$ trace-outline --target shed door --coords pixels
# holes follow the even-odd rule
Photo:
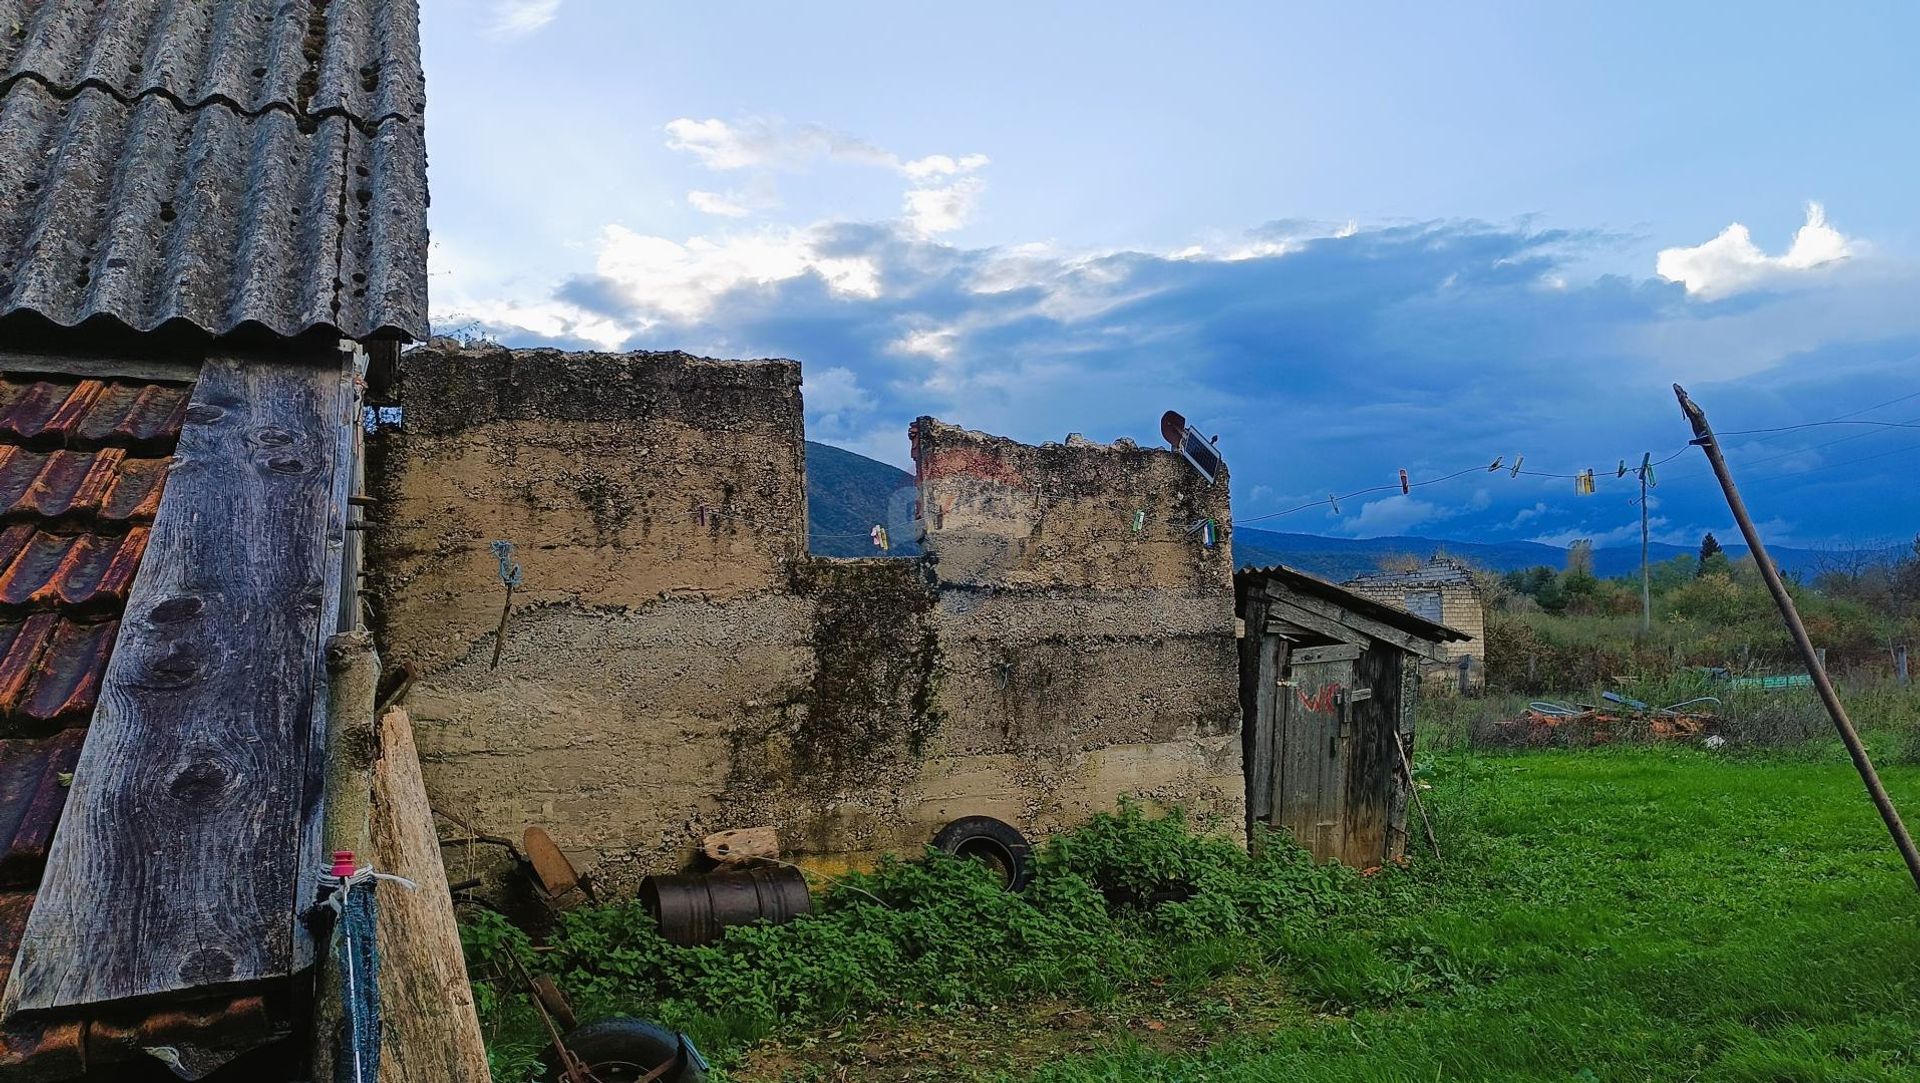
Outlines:
[[[1318,860],[1337,860],[1343,856],[1349,735],[1342,730],[1358,647],[1306,648],[1295,652],[1287,681],[1278,688],[1271,824],[1287,831]]]

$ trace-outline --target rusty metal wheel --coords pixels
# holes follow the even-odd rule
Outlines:
[[[705,1083],[708,1065],[686,1037],[653,1023],[629,1017],[612,1017],[584,1025],[567,1034],[563,1040],[568,1050],[584,1066],[592,1083]],[[549,1081],[564,1083],[566,1076],[556,1053],[550,1049],[546,1059]]]

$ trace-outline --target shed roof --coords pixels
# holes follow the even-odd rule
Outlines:
[[[1398,607],[1386,604],[1284,564],[1264,567],[1248,567],[1235,572],[1236,589],[1243,592],[1250,586],[1265,583],[1279,584],[1292,591],[1338,605],[1360,615],[1431,642],[1467,641],[1473,637],[1445,625],[1426,620]]]
[[[216,336],[255,327],[285,338],[312,331],[358,339],[424,337],[426,330],[426,191],[417,0],[0,0],[0,316],[29,311],[66,328],[98,321],[144,332],[182,324]]]

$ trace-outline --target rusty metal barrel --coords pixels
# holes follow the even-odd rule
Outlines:
[[[688,947],[718,940],[726,927],[761,922],[779,924],[811,911],[811,900],[802,872],[789,866],[703,874],[651,876],[643,880],[638,891],[641,903],[655,919],[665,940]]]

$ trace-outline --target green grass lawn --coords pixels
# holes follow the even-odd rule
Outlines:
[[[1430,794],[1446,860],[1417,860],[1362,921],[1278,939],[1283,950],[1221,958],[1210,981],[1129,992],[1074,1026],[1075,1010],[1059,1005],[886,1019],[775,1043],[747,1062],[761,1078],[1029,1079],[1038,1081],[1655,1080],[1920,1080],[1920,901],[1856,777],[1836,752],[1832,756],[1725,760],[1700,751],[1644,749],[1439,757]],[[1895,796],[1920,813],[1920,779],[1911,768],[1887,772]]]
[[[822,916],[776,929],[738,931],[714,949],[661,949],[631,915],[608,911],[544,957],[574,989],[591,990],[609,1008],[665,1019],[698,1035],[731,1080],[1250,1081],[1583,1080],[1920,1080],[1920,901],[1859,782],[1837,748],[1735,758],[1691,749],[1613,747],[1581,751],[1439,754],[1428,759],[1431,804],[1445,857],[1368,877],[1306,868],[1286,853],[1255,863],[1215,848],[1181,854],[1137,823],[1071,838],[1030,896],[1019,900],[980,886],[971,868],[905,866],[868,883],[876,895],[829,894]],[[1212,878],[1190,904],[1108,914],[1091,888],[1137,865],[1182,865]],[[1893,796],[1920,819],[1920,769],[1886,769]]]
[[[1373,928],[1335,934],[1324,947],[1324,973],[1308,973],[1304,983],[1354,1005],[1388,1002],[1180,1057],[1135,1049],[1075,1058],[1028,1074],[1035,1080],[1566,1080],[1920,1080],[1920,901],[1850,766],[1827,758],[1720,761],[1700,752],[1638,749],[1440,758],[1431,794],[1446,860],[1421,862],[1405,907]],[[1406,965],[1440,966],[1456,975],[1449,991],[1416,1004],[1392,1004],[1397,975],[1372,971]],[[1913,809],[1920,787],[1911,768],[1888,772],[1889,787]]]

